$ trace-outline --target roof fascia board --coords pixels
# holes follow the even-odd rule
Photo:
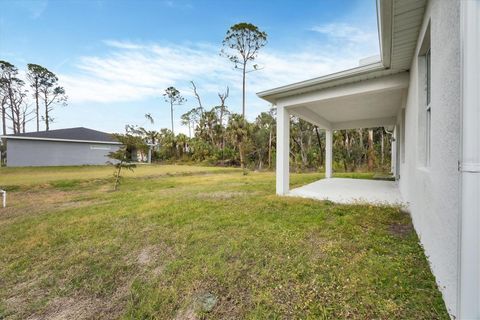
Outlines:
[[[358,82],[349,83],[341,86],[337,86],[307,93],[300,95],[291,96],[279,99],[277,104],[285,106],[299,106],[318,101],[325,101],[343,97],[358,95],[362,95],[377,92],[399,89],[408,87],[409,80],[409,76],[408,72],[404,72],[386,76],[379,78],[375,78]]]
[[[388,69],[391,65],[392,42],[393,18],[393,0],[377,0],[377,22],[378,26],[381,56],[382,62],[384,67]]]
[[[264,91],[257,93],[257,96],[273,103],[276,103],[277,98],[274,96],[276,95],[299,89],[302,89],[322,84],[326,84],[334,81],[362,75],[367,73],[385,70],[384,66],[379,62],[371,64],[350,69],[316,78],[303,81],[280,87]]]
[[[121,145],[121,143],[119,142],[98,141],[86,140],[82,140],[64,139],[48,138],[36,137],[16,136],[5,136],[1,135],[0,138],[5,139],[9,139],[30,140],[51,141],[62,142],[66,142],[85,143],[106,144],[117,145]]]

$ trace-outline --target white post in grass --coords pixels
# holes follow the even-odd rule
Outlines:
[[[290,116],[288,110],[283,106],[279,105],[277,108],[277,143],[276,166],[276,193],[279,195],[286,195],[289,190],[289,163],[290,141]]]
[[[332,176],[332,159],[333,151],[332,153],[333,147],[333,142],[332,144],[333,138],[333,130],[329,129],[326,129],[326,140],[325,161],[325,178],[331,178]]]
[[[2,207],[5,208],[6,206],[6,196],[7,194],[5,190],[1,190],[0,188],[0,192],[2,195]]]

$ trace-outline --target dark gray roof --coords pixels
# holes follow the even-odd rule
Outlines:
[[[112,134],[99,131],[82,127],[77,127],[75,128],[70,128],[54,130],[34,132],[6,135],[7,139],[10,137],[14,138],[15,137],[34,138],[35,140],[40,139],[51,139],[72,140],[87,141],[110,142],[114,142],[119,143]]]

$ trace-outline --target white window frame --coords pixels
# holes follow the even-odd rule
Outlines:
[[[431,98],[431,48],[428,48],[425,54],[425,66],[426,88],[425,111],[425,166],[428,167],[430,166],[431,158],[431,132],[432,126],[431,115],[432,111]]]

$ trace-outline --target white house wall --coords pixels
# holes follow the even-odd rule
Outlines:
[[[460,150],[460,54],[459,1],[452,1],[433,0],[428,3],[418,43],[410,71],[410,80],[405,113],[405,132],[398,135],[405,136],[404,147],[405,154],[400,156],[400,176],[399,185],[404,199],[409,202],[414,226],[419,236],[449,311],[453,315],[457,315],[458,263],[458,233],[460,200],[458,162]],[[429,167],[425,167],[423,154],[425,150],[423,143],[425,136],[424,131],[423,100],[418,98],[423,94],[420,90],[425,90],[423,84],[419,84],[418,52],[430,20],[432,77],[431,112],[431,161]]]

